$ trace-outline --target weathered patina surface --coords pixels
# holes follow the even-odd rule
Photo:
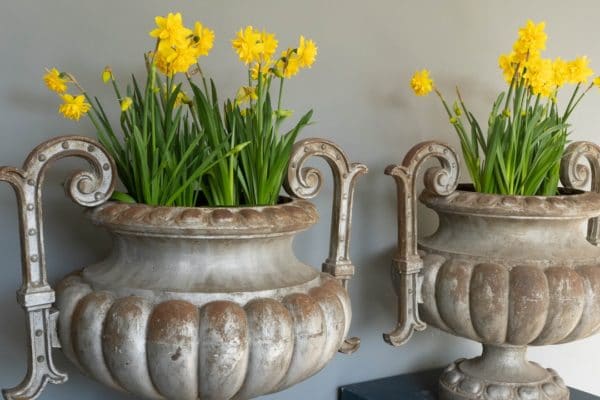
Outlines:
[[[459,360],[449,366],[440,379],[440,394],[443,399],[568,399],[568,390],[556,372],[526,360],[527,345],[545,345],[569,342],[593,335],[600,330],[600,248],[596,246],[598,233],[597,218],[600,214],[599,174],[600,148],[590,143],[575,143],[570,145],[563,160],[561,175],[565,188],[557,196],[511,196],[477,193],[467,185],[457,186],[456,154],[447,146],[432,141],[414,147],[401,165],[388,167],[387,172],[395,178],[399,188],[399,218],[407,220],[399,225],[399,246],[392,272],[401,310],[409,308],[412,314],[400,313],[397,329],[384,337],[390,344],[399,345],[407,341],[413,330],[424,329],[426,323],[450,333],[483,343],[483,355],[471,360]],[[421,161],[432,157],[438,158],[442,166],[431,169],[425,173],[425,188],[420,197],[421,202],[438,214],[439,224],[435,234],[418,240],[418,253],[416,257],[415,181]],[[411,271],[400,267],[411,263],[416,266],[415,289],[405,283]],[[582,191],[591,177],[595,177],[591,191]],[[407,242],[413,245],[407,253]],[[585,158],[589,164],[579,164]]]
[[[107,203],[114,187],[114,163],[104,149],[91,139],[80,137],[60,137],[41,144],[29,155],[23,169],[0,167],[0,179],[14,186],[20,209],[23,262],[23,285],[18,297],[28,316],[29,350],[28,374],[18,387],[3,392],[6,399],[37,399],[47,383],[64,383],[68,377],[53,366],[52,347],[61,347],[69,359],[87,374],[110,387],[154,399],[247,399],[284,389],[307,378],[322,369],[338,350],[346,354],[358,350],[360,339],[347,337],[352,316],[347,286],[355,271],[349,255],[352,202],[356,179],[368,170],[363,164],[351,163],[337,144],[321,139],[305,139],[293,147],[285,189],[295,198],[286,198],[277,206],[228,208],[183,208]],[[113,250],[105,260],[64,278],[55,291],[47,283],[42,233],[41,192],[44,171],[50,161],[67,156],[79,156],[89,161],[93,171],[76,173],[68,182],[68,194],[81,206],[96,207],[89,212],[91,221],[109,231],[113,240]],[[303,166],[312,155],[327,160],[334,176],[334,194],[329,253],[321,272],[300,262],[292,251],[293,236],[318,222],[317,210],[307,199],[318,194],[322,181],[321,171]]]

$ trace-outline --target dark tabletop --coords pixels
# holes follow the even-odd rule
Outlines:
[[[420,372],[394,376],[360,383],[346,385],[339,388],[339,400],[437,400],[437,382],[443,370],[441,367],[440,369],[429,370]],[[576,389],[570,388],[571,400],[600,400],[600,397]]]

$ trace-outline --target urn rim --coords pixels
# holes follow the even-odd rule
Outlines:
[[[457,189],[448,196],[440,196],[426,189],[421,194],[419,198],[422,203],[435,211],[450,214],[459,214],[497,217],[566,219],[581,218],[592,218],[600,215],[600,194],[592,192],[566,188],[559,188],[560,194],[551,196],[534,196],[504,195],[475,192],[472,184],[459,184]]]
[[[306,200],[286,197],[282,196],[280,204],[263,206],[217,207],[179,207],[151,206],[144,204],[130,204],[111,201],[87,211],[88,216],[94,224],[107,228],[111,232],[134,235],[191,238],[209,237],[214,238],[238,238],[276,236],[296,233],[307,229],[318,221],[319,215],[314,204]]]

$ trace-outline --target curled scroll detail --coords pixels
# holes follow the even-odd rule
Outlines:
[[[369,171],[365,165],[357,163],[351,163],[341,148],[334,143],[323,139],[313,138],[300,141],[295,144],[289,161],[287,178],[284,183],[285,190],[292,196],[304,199],[308,199],[317,195],[322,187],[323,175],[318,169],[310,167],[304,167],[305,162],[313,156],[319,157],[325,160],[331,168],[334,180],[333,210],[332,215],[329,254],[323,265],[323,272],[329,273],[339,280],[347,290],[348,282],[354,274],[355,268],[350,259],[349,249],[352,215],[352,205],[356,179]],[[339,351],[348,354],[357,350],[360,344],[360,338],[347,338]]]
[[[420,168],[424,161],[433,158],[439,160],[440,166],[431,167],[425,173],[425,188],[439,196],[448,196],[456,189],[458,183],[459,169],[458,157],[452,148],[444,144],[433,141],[419,143],[409,151],[401,164],[388,166],[384,172],[395,179],[397,187],[398,215],[398,243],[392,266],[392,277],[398,299],[398,320],[396,328],[392,332],[383,335],[386,342],[394,346],[399,346],[407,342],[415,330],[420,331],[426,329],[426,324],[421,321],[418,310],[418,304],[420,297],[420,290],[419,277],[423,264],[417,250],[417,180]]]
[[[3,397],[8,400],[34,399],[38,397],[47,383],[64,383],[67,379],[67,375],[57,369],[53,363],[52,348],[59,347],[56,326],[58,311],[51,308],[55,300],[55,293],[48,283],[44,249],[42,208],[41,201],[45,169],[54,161],[61,158],[73,156],[82,158],[89,162],[92,171],[85,171],[74,174],[68,181],[67,190],[69,196],[78,204],[89,207],[101,204],[109,199],[114,189],[114,161],[93,139],[76,136],[63,136],[46,141],[34,149],[27,158],[22,169],[7,167],[0,167],[0,180],[9,183],[15,191],[18,203],[22,260],[22,285],[17,294],[17,298],[27,315],[28,349],[28,370],[25,378],[17,387],[3,390]]]
[[[590,190],[600,194],[600,146],[590,142],[584,141],[578,141],[570,144],[565,151],[561,164],[560,174],[561,182],[565,187],[580,190],[586,190],[591,183]],[[597,246],[600,242],[599,217],[590,219],[588,226],[588,241]]]

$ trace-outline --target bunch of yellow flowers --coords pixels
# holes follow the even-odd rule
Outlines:
[[[522,77],[534,95],[550,98],[554,98],[557,90],[566,84],[585,84],[595,72],[590,68],[587,56],[580,56],[570,61],[566,61],[559,57],[552,59],[542,57],[542,53],[546,48],[547,35],[545,31],[545,22],[535,23],[529,19],[525,25],[519,29],[517,38],[510,53],[500,55],[498,61],[506,82],[510,84],[514,79],[518,82]],[[435,89],[429,71],[421,70],[415,73],[411,81],[411,87],[416,95],[423,96]],[[592,81],[596,86],[600,86],[600,76]]]
[[[252,79],[258,80],[259,72],[263,77],[268,74],[272,74],[278,77],[290,78],[298,73],[301,68],[311,68],[316,58],[318,49],[314,42],[301,36],[299,40],[299,45],[295,48],[288,48],[281,53],[279,57],[273,58],[277,50],[278,45],[278,41],[273,33],[269,33],[265,31],[260,31],[251,26],[247,26],[239,31],[236,36],[232,41],[232,46],[239,56],[240,60],[250,67]]]
[[[529,19],[519,30],[517,39],[513,44],[511,52],[500,56],[498,62],[509,88],[506,92],[500,93],[493,105],[488,121],[486,134],[466,105],[457,87],[457,100],[450,106],[435,85],[427,69],[415,72],[409,84],[416,95],[424,96],[433,91],[440,99],[451,124],[459,137],[465,161],[476,191],[511,195],[555,195],[559,180],[560,163],[570,132],[569,117],[585,95],[594,86],[600,86],[600,77],[588,82],[594,71],[590,68],[588,59],[585,55],[566,62],[560,58],[552,59],[543,57],[542,53],[546,48],[547,35],[545,31],[545,22],[535,23]],[[561,111],[557,101],[558,91],[566,84],[575,84],[566,108]]]
[[[91,109],[91,105],[87,102],[84,94],[76,95],[72,95],[65,92],[68,90],[68,84],[72,83],[79,87],[79,85],[71,75],[67,73],[58,71],[55,67],[47,71],[43,78],[46,85],[50,90],[58,94],[64,103],[59,106],[59,112],[66,118],[74,120],[78,120]]]
[[[192,28],[185,26],[181,13],[169,13],[165,16],[155,16],[155,25],[148,34],[157,40],[152,51],[145,52],[146,79],[143,85],[132,75],[130,84],[122,88],[108,65],[102,72],[102,81],[112,87],[119,105],[122,137],[117,136],[113,124],[99,100],[88,95],[72,74],[54,68],[47,69],[43,79],[48,88],[59,95],[63,102],[57,111],[65,117],[76,121],[87,115],[95,127],[100,141],[114,157],[127,192],[119,195],[121,201],[135,201],[156,205],[195,205],[200,189],[203,193],[203,201],[210,205],[273,204],[277,202],[286,167],[295,139],[301,130],[311,122],[312,110],[302,116],[290,131],[279,132],[283,121],[292,116],[292,111],[281,108],[284,81],[296,75],[300,69],[313,67],[317,54],[315,42],[300,35],[297,46],[287,48],[277,56],[278,44],[275,34],[249,26],[241,29],[231,41],[232,47],[248,69],[248,81],[239,90],[234,99],[228,99],[220,106],[215,81],[206,79],[198,58],[209,55],[215,40],[215,32],[196,21]],[[279,81],[277,104],[272,103],[271,84],[274,79]],[[186,82],[193,95],[190,99],[182,88]],[[77,94],[68,94],[70,86],[78,90]],[[195,82],[196,73],[200,78],[200,85]],[[239,107],[248,102],[247,109]],[[155,143],[163,144],[158,148]]]
[[[565,84],[584,84],[595,73],[589,66],[589,61],[585,55],[570,61],[566,61],[559,57],[554,60],[542,57],[542,52],[546,47],[547,34],[545,32],[545,21],[537,24],[529,19],[525,26],[519,29],[517,38],[510,53],[499,56],[499,65],[503,72],[505,80],[509,83],[516,77],[516,79],[524,78],[535,95],[550,97],[554,95],[557,90]],[[595,84],[600,84],[596,79]]]
[[[196,64],[199,57],[208,55],[213,46],[215,36],[212,30],[204,26],[199,22],[195,22],[193,30],[185,27],[180,13],[170,13],[165,17],[160,16],[154,17],[157,27],[150,32],[150,36],[157,39],[156,51],[154,53],[154,60],[158,69],[166,75],[171,76],[177,73],[184,73],[188,71],[192,65]]]

